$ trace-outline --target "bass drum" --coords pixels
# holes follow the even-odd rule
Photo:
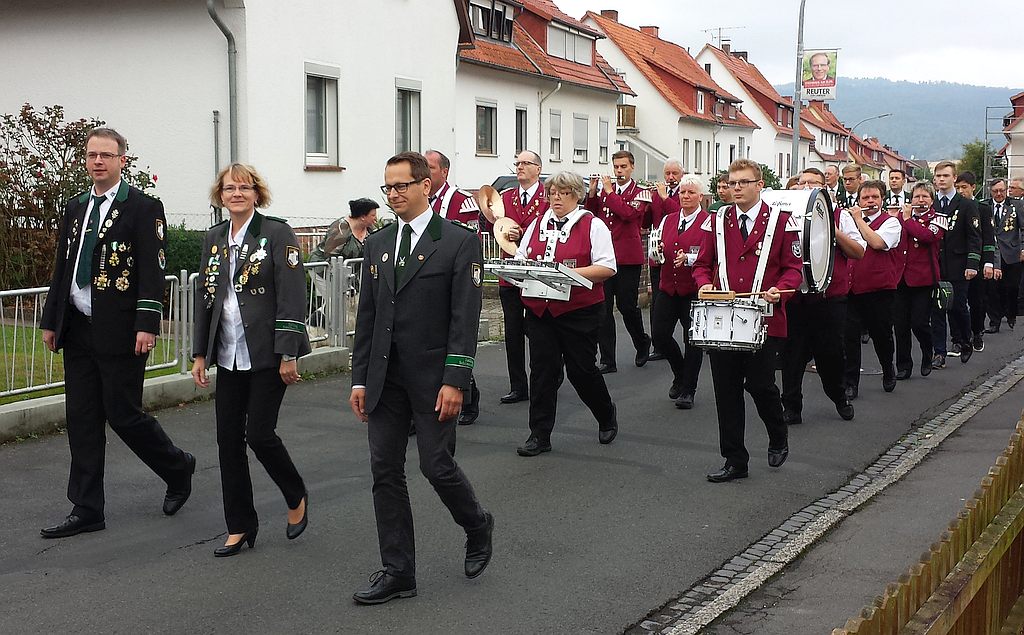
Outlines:
[[[800,290],[805,293],[822,293],[830,284],[833,272],[835,253],[835,237],[836,227],[832,205],[826,192],[818,187],[810,190],[766,190],[762,192],[762,200],[769,205],[790,214],[787,231],[796,231],[800,236],[800,257],[803,264],[803,281]]]

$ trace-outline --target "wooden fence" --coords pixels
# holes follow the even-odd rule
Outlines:
[[[947,634],[1018,634],[1024,631],[1024,490],[1024,419],[1023,415],[1007,446],[973,496],[928,551],[913,565],[857,616],[848,620],[844,627],[832,630],[833,635]]]

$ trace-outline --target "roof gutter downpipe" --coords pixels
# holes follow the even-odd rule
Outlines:
[[[543,106],[546,100],[551,97],[556,93],[560,91],[563,85],[561,81],[559,81],[554,89],[549,93],[540,98],[539,103],[539,113],[538,113],[540,120],[538,127],[538,152],[541,152],[543,147],[543,124],[542,126],[543,118]]]
[[[229,128],[230,160],[233,164],[238,161],[238,108],[237,103],[238,99],[237,90],[237,50],[233,34],[217,13],[214,0],[207,0],[207,9],[212,19],[224,35],[227,41],[228,76],[229,90]]]

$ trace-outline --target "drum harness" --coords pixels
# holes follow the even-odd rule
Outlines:
[[[770,206],[768,224],[762,243],[754,278],[752,282],[751,291],[756,293],[761,291],[761,287],[777,225],[779,210],[777,206]],[[719,262],[718,271],[720,282],[724,291],[730,291],[729,287],[725,241],[725,219],[727,211],[734,209],[735,205],[721,207],[717,212],[716,237],[716,247]],[[772,305],[765,300],[763,296],[755,296],[753,302],[760,307],[767,316],[773,314]]]

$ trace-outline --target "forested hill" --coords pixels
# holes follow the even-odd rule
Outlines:
[[[985,138],[986,120],[986,106],[999,106],[999,110],[989,110],[989,117],[999,117],[988,122],[989,131],[1001,129],[1001,117],[1009,112],[1009,98],[1023,89],[997,88],[940,82],[917,83],[876,78],[841,78],[838,87],[838,98],[831,103],[831,110],[849,127],[866,118],[885,113],[892,113],[891,117],[865,122],[854,131],[859,136],[877,136],[885,143],[901,152],[904,156],[934,160],[960,157],[962,143]],[[1005,137],[991,136],[990,140],[995,148],[1002,147]],[[792,95],[791,84],[776,87],[782,95]]]

